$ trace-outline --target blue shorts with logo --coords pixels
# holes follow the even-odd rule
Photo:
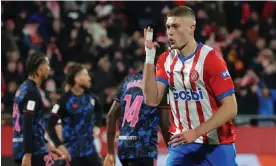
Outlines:
[[[166,164],[166,166],[237,166],[236,159],[236,152],[235,145],[234,143],[217,145],[203,144],[196,143],[192,143],[190,144],[183,144],[175,147],[169,146],[169,152]]]

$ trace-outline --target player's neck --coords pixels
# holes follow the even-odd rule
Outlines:
[[[179,52],[181,56],[186,57],[194,53],[197,47],[197,43],[194,39],[189,42],[187,44],[182,50],[179,50]]]
[[[42,80],[38,77],[28,76],[28,79],[34,81],[35,82],[37,87],[40,87],[42,82]]]
[[[76,85],[72,87],[71,90],[72,93],[78,96],[82,95],[84,93],[84,89]]]

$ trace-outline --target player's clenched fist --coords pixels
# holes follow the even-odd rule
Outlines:
[[[145,44],[146,58],[145,63],[152,64],[154,64],[154,62],[156,51],[156,47],[159,47],[158,43],[153,41],[153,29],[149,27],[148,28],[144,28],[144,36]]]
[[[115,157],[113,155],[107,154],[106,158],[105,156],[104,165],[102,166],[115,166]]]

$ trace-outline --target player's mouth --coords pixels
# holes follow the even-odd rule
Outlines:
[[[173,39],[169,39],[169,43],[172,45],[175,43]]]

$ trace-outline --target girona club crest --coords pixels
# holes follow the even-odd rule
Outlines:
[[[194,71],[191,71],[189,77],[192,82],[196,82],[199,78],[199,74],[196,70],[192,70]]]

